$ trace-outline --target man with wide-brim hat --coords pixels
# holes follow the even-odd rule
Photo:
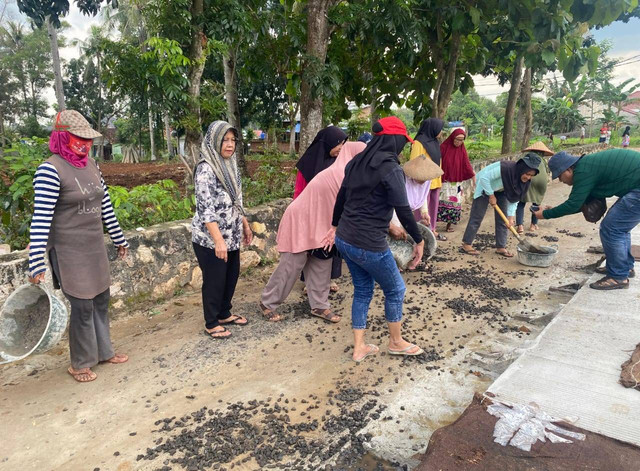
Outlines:
[[[554,154],[542,141],[537,141],[525,149],[524,152],[537,154],[541,159],[542,163],[538,168],[539,172],[536,176],[532,178],[530,187],[522,201],[519,202],[516,211],[516,231],[521,234],[524,233],[524,217],[526,204],[531,203],[533,209],[537,210],[542,202],[546,193],[549,180],[549,169],[545,158]],[[538,220],[533,212],[531,218],[529,231],[533,232],[538,229]]]
[[[631,242],[630,233],[640,222],[640,152],[623,149],[612,149],[577,157],[562,151],[552,156],[549,163],[553,178],[573,187],[568,200],[557,206],[538,210],[535,214],[539,219],[553,219],[580,212],[584,204],[594,199],[602,199],[616,196],[620,197],[609,210],[600,225],[600,236],[607,262],[605,270],[598,270],[607,275],[589,286],[594,289],[605,290],[626,289],[629,285],[629,279],[635,275],[634,258],[631,253]]]

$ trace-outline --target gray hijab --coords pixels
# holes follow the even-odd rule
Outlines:
[[[201,145],[200,156],[200,162],[207,162],[211,167],[216,177],[221,183],[224,189],[230,196],[234,207],[243,215],[245,214],[242,205],[242,188],[240,175],[237,166],[236,155],[235,153],[228,159],[223,158],[220,152],[222,147],[223,139],[227,132],[231,130],[237,137],[238,131],[228,123],[224,121],[214,121],[209,126]]]

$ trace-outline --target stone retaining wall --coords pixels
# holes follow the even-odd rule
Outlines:
[[[111,276],[112,314],[119,314],[169,298],[178,293],[199,288],[202,281],[202,275],[192,250],[190,219],[156,225],[141,231],[126,231],[126,237],[130,244],[130,253],[126,260],[117,260],[116,251],[109,239],[105,236],[105,242],[111,262]],[[247,216],[254,234],[252,245],[241,252],[241,270],[245,270],[278,258],[275,241],[279,222],[291,199],[284,199],[248,210]],[[0,255],[0,304],[4,301],[16,287],[27,282],[28,266],[28,254],[26,250]],[[46,283],[51,286],[50,270],[47,270]]]
[[[116,259],[116,251],[109,240],[105,238],[111,265],[112,287],[112,313],[116,315],[168,298],[179,292],[200,288],[201,282],[201,273],[196,261],[191,244],[190,220],[184,220],[152,226],[142,231],[129,231],[125,234],[131,246],[129,258],[121,261]],[[244,271],[259,264],[277,260],[278,256],[275,241],[279,222],[291,199],[284,199],[248,210],[247,216],[254,234],[254,239],[250,247],[243,249],[241,256],[241,266]],[[0,255],[0,305],[15,288],[27,281],[27,250]],[[604,148],[601,143],[567,149],[574,154],[588,153]],[[474,188],[472,182],[468,181],[463,186],[465,197],[471,198]],[[477,161],[472,163],[476,172],[492,162],[490,161]],[[513,154],[501,158],[514,159],[522,154]],[[48,270],[46,283],[51,283],[50,275]]]

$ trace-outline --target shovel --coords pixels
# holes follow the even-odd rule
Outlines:
[[[497,204],[493,206],[495,210],[501,217],[505,224],[519,241],[519,246],[525,251],[532,253],[545,254],[549,254],[553,252],[553,250],[545,247],[543,247],[533,244],[523,237],[519,235],[513,226],[509,222],[507,218],[503,212]]]

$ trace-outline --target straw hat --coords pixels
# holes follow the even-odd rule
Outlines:
[[[529,151],[534,151],[541,152],[545,155],[550,156],[554,154],[554,152],[549,149],[542,141],[538,141],[533,144],[527,148],[523,150],[524,152]]]
[[[424,182],[438,178],[444,173],[443,170],[430,159],[423,154],[409,161],[403,165],[404,174],[409,177],[417,181]]]

